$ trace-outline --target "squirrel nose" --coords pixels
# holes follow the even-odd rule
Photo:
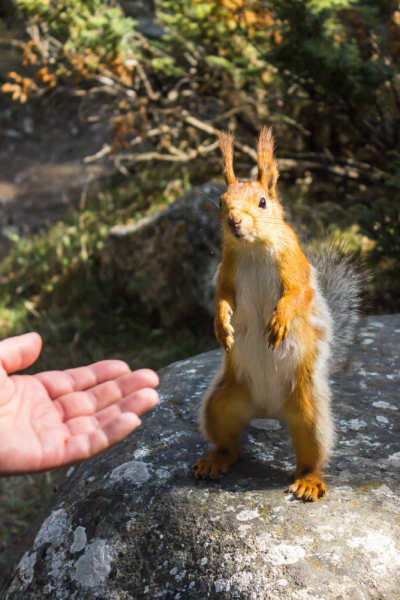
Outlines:
[[[237,218],[239,217],[231,216],[228,219],[228,223],[230,227],[234,228],[238,228],[242,220]]]

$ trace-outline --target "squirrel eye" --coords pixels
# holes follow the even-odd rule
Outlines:
[[[262,197],[259,202],[259,207],[262,208],[266,208],[266,199],[263,197]]]

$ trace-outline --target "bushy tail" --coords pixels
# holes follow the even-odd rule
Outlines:
[[[311,249],[306,252],[310,262],[316,270],[321,291],[327,301],[333,320],[333,330],[331,350],[331,368],[333,372],[345,363],[349,348],[353,341],[360,321],[362,300],[366,297],[370,279],[368,272],[354,254],[346,252],[344,247],[339,244],[330,243],[317,249]]]

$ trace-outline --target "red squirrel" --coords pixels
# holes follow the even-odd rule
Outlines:
[[[335,251],[315,255],[312,265],[301,248],[295,232],[286,222],[276,189],[279,173],[274,157],[274,141],[271,128],[263,127],[257,145],[258,179],[244,182],[235,177],[233,166],[233,136],[223,131],[219,140],[227,189],[221,199],[221,220],[223,232],[222,260],[217,274],[215,332],[217,339],[226,351],[221,369],[203,400],[201,420],[204,434],[214,445],[207,458],[200,458],[193,467],[196,478],[217,478],[220,471],[224,473],[239,459],[239,439],[242,428],[254,418],[272,417],[283,420],[290,431],[297,458],[295,481],[288,489],[297,498],[312,502],[326,493],[321,469],[333,450],[334,428],[331,416],[329,374],[342,358],[339,347],[348,345],[358,318],[359,280],[346,257],[341,258]],[[343,281],[347,274],[347,289],[343,289]]]

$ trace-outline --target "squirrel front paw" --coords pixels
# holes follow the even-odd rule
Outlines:
[[[234,341],[233,333],[234,335],[234,329],[230,323],[230,319],[233,313],[232,309],[230,307],[227,302],[223,302],[219,307],[214,323],[215,333],[218,340],[227,353],[233,345]]]
[[[291,318],[287,315],[282,307],[278,305],[274,311],[271,319],[266,327],[264,331],[264,335],[268,332],[270,332],[268,339],[269,343],[269,346],[272,345],[274,350],[280,343],[283,340],[287,337],[290,327],[291,322]]]

